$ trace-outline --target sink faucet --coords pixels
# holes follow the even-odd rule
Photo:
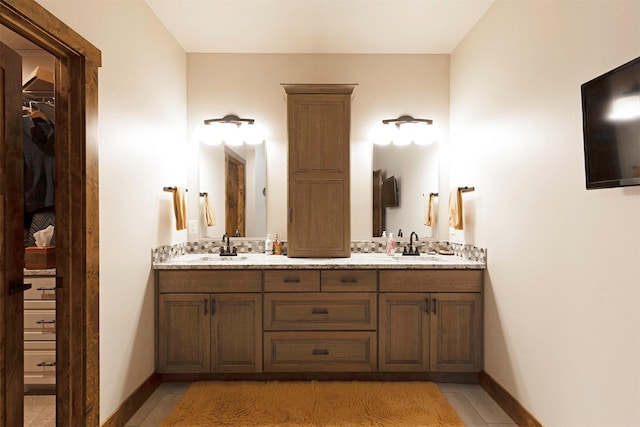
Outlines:
[[[236,248],[231,249],[230,244],[230,240],[229,233],[227,232],[226,231],[222,237],[222,243],[224,244],[226,238],[226,249],[224,246],[220,248],[220,255],[223,256],[237,256]]]
[[[412,256],[419,256],[419,251],[417,247],[413,248],[413,238],[415,234],[415,240],[417,243],[418,239],[418,235],[417,234],[414,230],[410,235],[410,239],[409,246],[404,248],[403,255]]]

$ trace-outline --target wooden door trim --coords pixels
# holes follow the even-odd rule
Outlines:
[[[56,405],[58,426],[99,426],[99,314],[98,155],[97,148],[98,68],[101,64],[101,54],[99,50],[33,0],[0,0],[0,23],[41,47],[55,57],[56,95],[56,211],[58,224],[56,228],[57,280],[58,289],[56,293],[57,307],[57,392]]]

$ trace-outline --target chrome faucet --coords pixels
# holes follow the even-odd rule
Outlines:
[[[408,256],[420,256],[419,251],[417,245],[414,249],[413,244],[413,237],[415,234],[415,239],[416,243],[418,240],[418,236],[417,234],[414,230],[410,235],[410,239],[409,246],[404,248],[403,253],[403,255]]]

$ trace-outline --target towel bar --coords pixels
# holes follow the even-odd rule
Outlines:
[[[177,189],[177,187],[174,187],[171,186],[167,187],[163,187],[163,191],[166,192],[175,192]],[[188,189],[185,189],[186,192],[188,192]]]

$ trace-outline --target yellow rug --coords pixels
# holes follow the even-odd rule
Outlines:
[[[369,426],[384,427],[451,426],[465,426],[434,383],[426,382],[358,382],[318,381],[298,382],[205,381],[193,383],[162,425],[166,427],[173,426],[227,426],[329,427]]]

